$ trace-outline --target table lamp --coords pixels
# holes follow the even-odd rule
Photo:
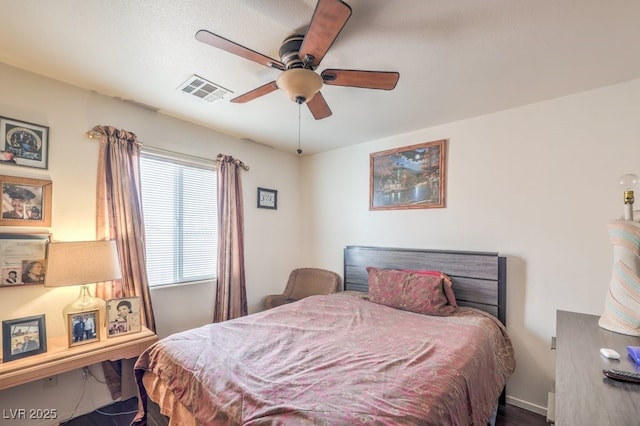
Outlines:
[[[638,176],[634,174],[625,174],[618,179],[618,185],[624,192],[624,219],[609,221],[607,225],[610,239],[613,249],[613,267],[603,313],[599,320],[599,327],[618,333],[635,336],[640,336],[640,223],[633,220],[634,190],[638,182]]]
[[[112,240],[101,241],[55,242],[48,244],[47,269],[44,283],[45,287],[53,287],[82,285],[78,299],[64,307],[63,313],[66,323],[68,314],[90,311],[98,309],[100,313],[100,323],[104,324],[106,320],[106,302],[102,299],[91,296],[88,284],[113,280],[122,278],[116,243]]]

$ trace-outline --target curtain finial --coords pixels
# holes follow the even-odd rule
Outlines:
[[[90,139],[97,139],[101,137],[102,135],[102,134],[94,130],[90,130],[86,132],[86,136]]]

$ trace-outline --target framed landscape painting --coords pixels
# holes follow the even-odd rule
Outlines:
[[[370,210],[415,209],[441,208],[445,207],[446,168],[446,140],[439,140],[370,154]]]

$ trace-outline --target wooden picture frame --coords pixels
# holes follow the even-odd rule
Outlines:
[[[129,297],[127,298],[111,299],[107,301],[107,338],[138,332],[142,331],[141,322],[141,297]]]
[[[259,208],[272,209],[277,210],[277,190],[270,189],[258,187],[257,190],[257,207]]]
[[[446,140],[439,140],[370,154],[370,201],[369,210],[425,209],[430,208],[445,208],[446,168]]]
[[[47,248],[50,241],[50,234],[0,234],[0,288],[7,287],[38,284],[44,284],[46,277]]]
[[[47,227],[51,227],[52,189],[52,181],[39,179],[34,179],[0,175],[0,187],[2,191],[2,201],[0,222],[0,226],[14,226]]]
[[[95,342],[100,340],[100,335],[101,325],[100,311],[97,309],[81,312],[76,312],[67,314],[67,324],[68,346],[70,347]]]
[[[47,352],[47,340],[46,335],[45,314],[16,319],[2,321],[3,342],[3,362],[7,362],[39,354]]]
[[[0,134],[2,138],[0,145],[0,164],[31,167],[43,169],[47,169],[48,163],[48,147],[49,127],[27,122],[21,121],[6,117],[0,117]]]

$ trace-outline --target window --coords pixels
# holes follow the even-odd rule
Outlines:
[[[158,153],[145,148],[141,155],[140,163],[143,211],[145,224],[147,273],[150,286],[158,286],[210,279],[215,278],[217,255],[217,193],[215,163],[206,160],[190,159]]]

